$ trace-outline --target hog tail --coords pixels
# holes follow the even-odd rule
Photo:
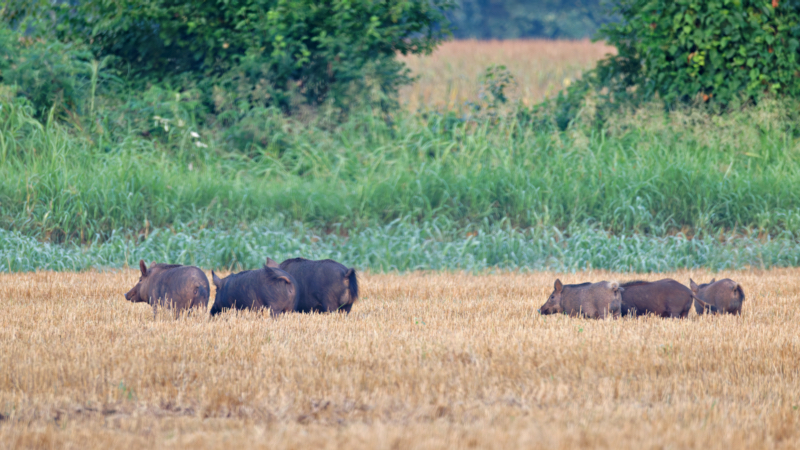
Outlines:
[[[745,295],[743,289],[743,288],[739,282],[735,283],[734,291],[738,293],[739,300],[743,301],[745,299]]]
[[[356,272],[354,268],[351,268],[346,271],[345,277],[348,281],[348,286],[351,304],[358,300],[358,289],[357,276]]]
[[[692,298],[693,298],[695,302],[701,306],[701,309],[697,312],[700,314],[704,314],[706,310],[710,311],[710,312],[715,314],[718,312],[718,308],[703,301],[699,298],[696,295],[692,294]]]

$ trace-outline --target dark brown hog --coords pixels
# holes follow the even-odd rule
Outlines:
[[[710,306],[705,306],[698,302],[695,302],[695,307],[697,314],[702,314],[712,306],[717,308],[717,312],[740,315],[745,296],[742,286],[738,283],[729,279],[725,279],[718,281],[712,279],[710,283],[698,285],[690,278],[690,287],[695,296]]]
[[[596,283],[588,283],[569,285],[563,285],[558,278],[554,285],[554,290],[544,305],[538,311],[544,315],[564,313],[574,316],[580,315],[590,318],[605,318],[609,316],[618,317],[621,309],[621,289],[618,282],[612,281],[603,281]]]
[[[157,306],[166,306],[171,308],[176,312],[191,308],[201,308],[205,311],[208,304],[210,288],[208,280],[204,272],[195,266],[172,265],[152,263],[149,269],[141,259],[139,263],[141,276],[138,282],[130,291],[125,294],[126,299],[133,302],[144,302],[153,306],[154,315]]]
[[[302,258],[287,259],[280,264],[280,268],[292,275],[297,282],[298,292],[298,302],[296,311],[303,312],[331,312],[336,311],[349,313],[353,304],[358,298],[358,288],[356,271],[332,260],[309,260]]]
[[[221,279],[212,271],[212,279],[216,289],[215,301],[210,312],[211,315],[216,315],[226,309],[252,309],[269,308],[273,316],[288,312],[294,311],[297,304],[297,284],[292,276],[279,268],[272,260],[268,260],[268,265],[259,269],[240,272]]]
[[[626,282],[622,284],[623,291],[622,296],[622,316],[631,315],[636,317],[648,314],[653,314],[664,318],[687,317],[694,299],[706,304],[701,300],[697,299],[689,288],[672,279],[663,279],[655,282],[637,281]]]

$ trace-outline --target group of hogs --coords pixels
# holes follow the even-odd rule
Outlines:
[[[655,282],[639,281],[632,281],[621,284],[615,281],[564,285],[557,278],[553,292],[539,311],[542,315],[557,314],[564,314],[594,318],[616,317],[630,315],[634,317],[649,314],[667,318],[674,317],[686,318],[693,304],[698,314],[711,313],[727,313],[740,315],[745,296],[742,286],[733,280],[725,279],[718,281],[714,279],[709,283],[698,285],[690,279],[691,289],[672,279],[663,279]]]
[[[212,270],[212,280],[216,288],[216,295],[210,313],[215,315],[227,309],[252,309],[269,308],[274,315],[292,311],[301,312],[349,312],[353,304],[359,298],[356,271],[332,260],[309,260],[302,258],[289,259],[279,264],[268,258],[265,266],[259,269],[239,272],[220,279]],[[157,306],[172,308],[175,312],[198,307],[205,311],[208,306],[210,288],[208,278],[202,270],[194,266],[173,265],[152,263],[149,269],[141,259],[139,263],[141,276],[138,282],[124,297],[131,302],[143,302],[151,305],[155,314]]]
[[[268,258],[266,264],[259,269],[240,272],[221,279],[212,271],[212,280],[216,288],[216,296],[210,312],[213,316],[227,309],[250,309],[269,308],[274,316],[289,311],[303,312],[350,312],[352,305],[359,298],[356,271],[332,260],[309,260],[302,258],[289,259],[279,264]],[[672,279],[663,279],[655,282],[633,281],[621,284],[615,281],[564,285],[557,278],[553,292],[539,311],[542,315],[559,314],[597,318],[652,314],[662,317],[686,317],[694,303],[698,315],[706,312],[740,314],[745,295],[741,285],[730,278],[699,285],[690,279],[691,289]],[[207,309],[210,291],[208,279],[202,270],[194,266],[173,265],[152,263],[149,268],[140,260],[141,277],[138,282],[125,296],[128,301],[149,303],[153,307],[166,306],[178,311],[195,307]]]

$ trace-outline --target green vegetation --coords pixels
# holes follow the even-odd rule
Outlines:
[[[648,101],[657,95],[668,103],[679,101],[710,101],[723,105],[733,102],[762,99],[766,95],[800,97],[800,10],[798,1],[772,1],[724,0],[701,2],[690,0],[623,0],[616,2],[615,11],[622,20],[603,26],[599,35],[618,48],[618,54],[599,65],[597,74],[601,82],[610,86],[613,94],[630,94],[629,89],[635,87],[635,97]]]
[[[0,117],[0,247],[0,270],[62,269],[125,265],[142,258],[219,267],[259,265],[265,256],[333,256],[373,270],[593,267],[621,270],[663,270],[701,265],[715,268],[796,265],[800,231],[800,156],[797,99],[772,97],[722,114],[712,106],[665,105],[655,100],[630,108],[616,102],[612,115],[607,98],[592,92],[584,82],[555,102],[526,107],[509,100],[506,90],[515,80],[502,66],[489,68],[482,82],[494,101],[484,110],[468,103],[450,111],[405,112],[391,107],[391,86],[373,102],[357,101],[366,88],[351,82],[369,80],[369,64],[386,60],[387,80],[408,80],[384,43],[403,38],[387,20],[371,57],[337,66],[350,74],[312,83],[328,94],[307,96],[310,90],[285,91],[287,101],[273,101],[276,87],[326,74],[316,62],[336,60],[336,50],[298,32],[292,56],[312,48],[321,59],[295,60],[296,72],[276,85],[242,69],[248,58],[273,73],[279,53],[255,55],[243,47],[228,62],[215,56],[218,42],[197,51],[192,63],[165,56],[165,64],[178,64],[187,71],[156,83],[160,66],[143,64],[127,76],[120,71],[120,59],[132,65],[137,58],[105,48],[111,28],[144,32],[111,13],[97,43],[59,42],[47,36],[30,38],[0,26]],[[416,17],[414,7],[427,2],[398,1],[403,14],[418,21],[402,29],[412,34],[438,13]],[[236,27],[220,27],[224,42],[245,42]],[[427,51],[440,37],[434,33],[412,45],[414,51]],[[167,9],[172,16],[142,16],[144,23],[172,22],[177,10]],[[331,24],[309,9],[307,17],[318,31]],[[134,3],[83,2],[81,8],[130,6]],[[203,27],[174,32],[190,46],[188,35],[211,32]],[[70,33],[77,19],[57,23],[61,33]],[[353,5],[361,18],[372,4]],[[174,53],[193,49],[175,43]],[[281,20],[270,25],[271,32],[281,29]],[[170,35],[156,35],[164,47]],[[15,15],[17,28],[26,21]]]
[[[0,150],[0,207],[2,226],[58,240],[107,236],[113,230],[168,226],[176,222],[230,226],[282,214],[288,222],[299,221],[322,229],[341,225],[346,229],[383,224],[403,217],[422,222],[438,217],[464,226],[487,219],[493,222],[505,219],[515,226],[567,227],[588,224],[614,233],[633,232],[663,236],[677,231],[755,230],[771,234],[800,227],[800,158],[789,120],[779,116],[787,108],[777,105],[694,125],[704,117],[643,115],[601,134],[577,128],[566,134],[540,131],[519,119],[473,122],[448,121],[448,117],[401,116],[391,128],[371,115],[358,115],[330,130],[289,120],[276,111],[261,118],[274,132],[272,146],[246,154],[227,151],[225,139],[186,123],[182,128],[172,117],[161,141],[143,138],[137,129],[115,141],[77,137],[56,122],[44,126],[30,118],[19,103],[4,101]]]
[[[77,258],[76,266],[124,264],[136,253],[156,259],[195,260],[217,267],[238,263],[248,266],[268,254],[341,254],[371,268],[577,267],[587,264],[602,268],[663,269],[701,264],[715,267],[790,264],[800,229],[800,155],[787,105],[767,104],[722,118],[699,113],[666,115],[658,108],[623,117],[601,134],[576,124],[566,133],[518,118],[472,121],[446,116],[399,115],[392,127],[370,115],[357,115],[328,129],[324,117],[303,124],[272,110],[261,111],[271,142],[265,149],[256,144],[249,153],[227,150],[225,135],[168,117],[162,118],[160,139],[142,137],[144,130],[132,129],[115,140],[95,134],[85,136],[54,121],[44,125],[33,119],[21,101],[5,99],[0,124],[0,216],[3,228],[17,231],[2,244],[28,236],[68,244],[64,252]],[[152,233],[156,228],[164,239],[134,252],[135,236]],[[176,254],[147,249],[169,247],[182,236],[194,243],[175,244]],[[714,248],[718,235],[743,238]],[[307,241],[318,234],[321,243],[304,247],[291,243]],[[477,248],[467,235],[473,232],[486,237]],[[39,267],[58,267],[61,262],[40,260]],[[9,268],[37,267],[36,263],[10,263]],[[86,253],[76,249],[79,242],[92,243]],[[729,252],[746,252],[746,257],[732,257]],[[766,234],[780,239],[764,242]]]
[[[767,241],[755,234],[741,236],[722,235],[691,239],[682,235],[659,237],[636,235],[614,235],[586,227],[571,229],[565,232],[547,228],[515,229],[505,223],[491,224],[487,221],[476,225],[477,232],[468,233],[444,219],[421,223],[398,221],[382,226],[372,226],[348,237],[317,233],[300,225],[288,227],[279,222],[251,226],[216,229],[177,226],[171,229],[158,229],[137,236],[115,233],[105,241],[96,240],[82,247],[76,244],[56,245],[42,242],[13,231],[0,230],[0,272],[47,270],[82,270],[94,268],[136,267],[139,260],[198,265],[203,268],[230,269],[254,268],[263,265],[267,256],[280,261],[288,257],[331,258],[355,265],[361,270],[384,271],[433,270],[458,270],[481,271],[492,269],[573,271],[591,268],[642,272],[704,267],[714,270],[751,267],[764,269],[800,265],[800,246],[795,235],[788,232]]]

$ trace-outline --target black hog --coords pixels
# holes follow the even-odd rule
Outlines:
[[[695,309],[698,314],[702,314],[712,306],[716,308],[718,312],[740,315],[745,296],[742,286],[738,283],[729,279],[725,279],[718,281],[712,279],[710,283],[698,285],[690,278],[690,286],[695,296],[710,306],[705,306],[698,302],[695,302]]]
[[[221,279],[212,271],[212,279],[216,289],[215,301],[210,312],[211,315],[216,315],[226,309],[250,309],[269,308],[273,316],[295,310],[297,305],[297,283],[291,275],[277,267],[265,266],[259,269],[240,272]]]
[[[152,263],[148,270],[144,261],[140,260],[139,264],[141,273],[139,281],[130,291],[125,294],[125,298],[132,302],[144,302],[153,306],[154,314],[157,306],[165,306],[173,308],[177,312],[185,309],[197,307],[206,310],[208,304],[210,287],[205,272],[194,266],[173,265]]]
[[[301,258],[287,259],[280,264],[280,268],[292,275],[297,282],[298,292],[298,301],[296,311],[303,312],[331,312],[336,311],[349,313],[353,304],[358,298],[358,288],[356,271],[332,260],[321,260],[317,261]]]
[[[664,318],[687,317],[694,299],[705,305],[701,300],[697,299],[690,289],[673,279],[663,279],[655,282],[637,281],[622,283],[622,316],[631,315],[635,317],[648,314],[653,314]]]
[[[588,283],[569,285],[563,285],[558,278],[554,285],[554,290],[546,302],[538,311],[543,315],[564,313],[574,316],[580,315],[590,318],[605,318],[609,316],[617,317],[620,313],[621,303],[621,289],[618,282],[603,281],[596,283]]]

